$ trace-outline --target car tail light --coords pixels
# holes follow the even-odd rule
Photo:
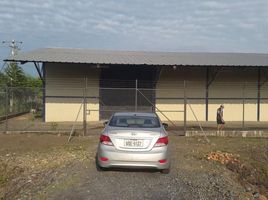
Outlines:
[[[163,159],[158,161],[160,162],[158,163],[163,164],[167,162],[167,160],[165,159]]]
[[[157,147],[166,146],[168,143],[168,137],[167,136],[165,137],[159,138],[154,146]]]
[[[105,145],[113,146],[113,144],[109,136],[103,135],[101,135],[100,138],[100,143],[101,143]]]
[[[106,157],[100,157],[100,160],[103,161],[108,161],[108,158]]]

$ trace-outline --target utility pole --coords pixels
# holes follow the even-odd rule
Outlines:
[[[11,49],[10,52],[9,56],[13,56],[17,55],[19,50],[20,50],[20,46],[22,45],[22,41],[10,40],[12,41],[2,41],[2,44],[7,44],[7,46]],[[11,92],[10,97],[11,95],[9,107],[9,112],[12,113],[13,109],[13,103],[14,99],[13,95],[14,95],[13,91],[12,86],[13,79],[11,77]],[[1,72],[4,68],[6,64],[6,63],[5,61],[0,71]]]
[[[19,50],[20,50],[20,46],[21,46],[23,42],[21,41],[12,40],[10,41],[2,41],[2,44],[8,44],[8,48],[9,47],[11,48],[10,55],[11,56],[17,55]]]
[[[10,56],[14,56],[18,54],[18,51],[22,48],[20,48],[23,42],[21,41],[12,40],[10,41],[2,41],[2,44],[7,44],[8,47],[11,48],[9,55]],[[4,62],[0,70],[0,72],[3,71],[4,68],[7,63],[8,62]]]

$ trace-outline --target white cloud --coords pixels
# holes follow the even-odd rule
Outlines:
[[[24,40],[24,49],[36,48],[46,46],[59,46],[116,49],[144,50],[197,51],[221,51],[268,52],[267,42],[268,26],[268,0],[239,0],[235,1],[229,0],[222,1],[218,0],[183,0],[179,1],[175,0],[138,0],[134,1],[118,0],[106,0],[102,1],[92,0],[79,0],[75,1],[63,0],[48,0],[44,1],[28,0],[23,1],[15,0],[0,0],[0,34],[1,40],[12,39],[11,37],[19,37],[14,39]]]

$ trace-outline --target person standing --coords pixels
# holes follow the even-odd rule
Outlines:
[[[224,105],[220,105],[220,106],[217,110],[217,127],[218,131],[223,130],[225,123],[224,119],[223,118],[223,113]]]

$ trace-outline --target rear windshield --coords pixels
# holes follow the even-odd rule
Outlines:
[[[157,117],[138,116],[113,116],[111,120],[110,121],[109,126],[118,127],[131,127],[148,128],[158,128],[160,127],[160,123]]]

